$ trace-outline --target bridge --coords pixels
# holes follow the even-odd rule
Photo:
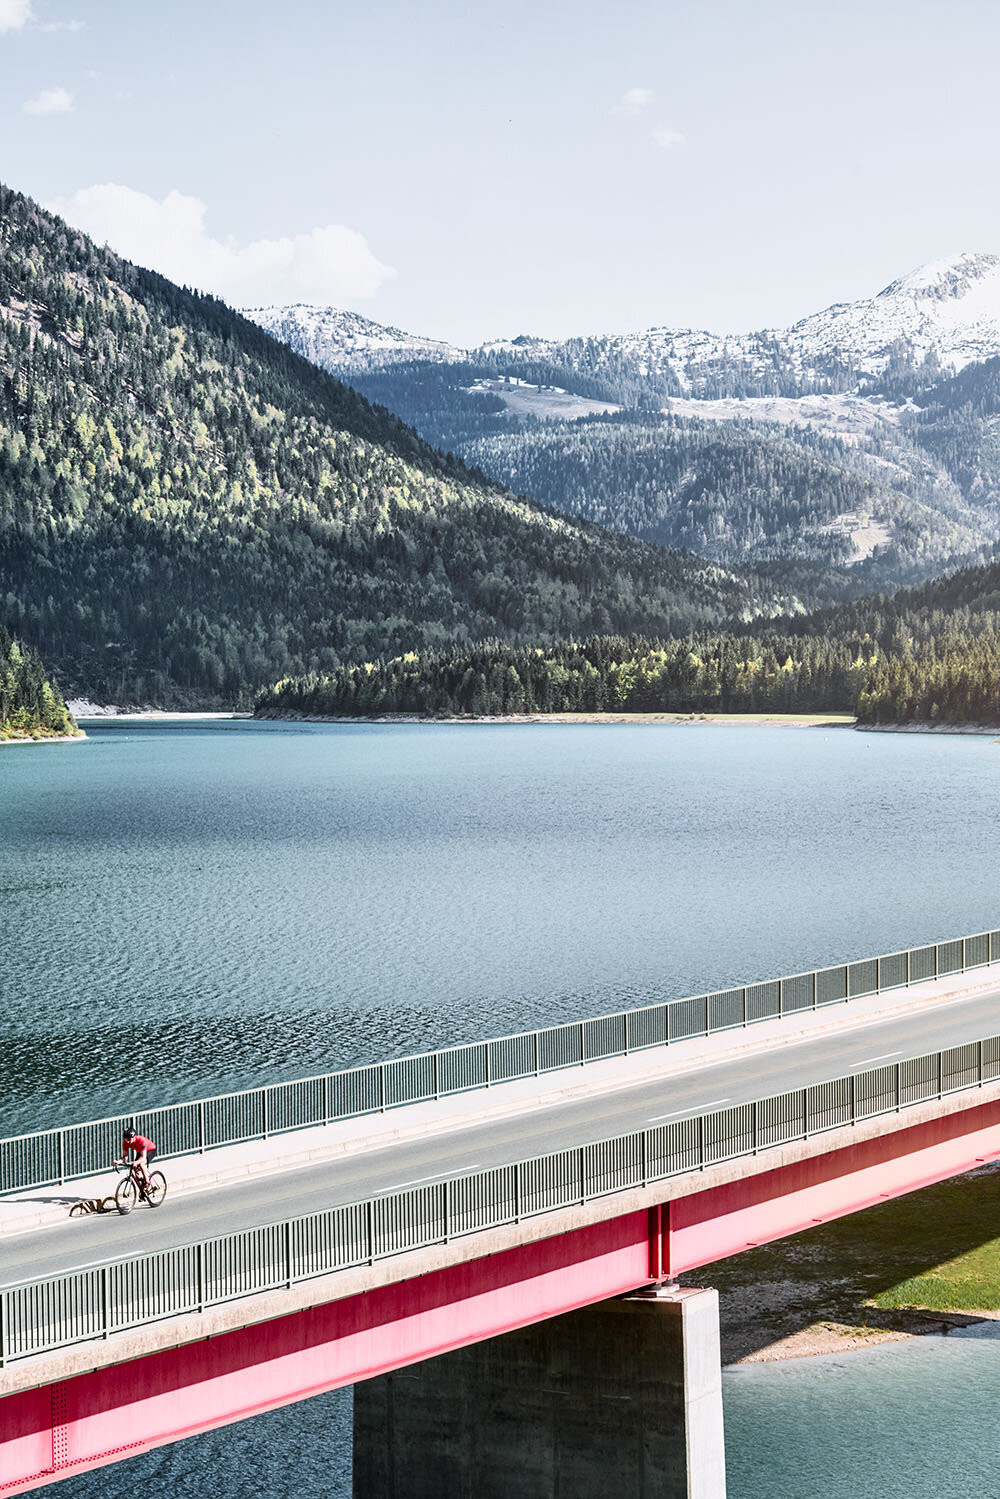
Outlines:
[[[99,1204],[120,1139],[120,1117],[0,1141],[0,1495],[15,1494],[346,1384],[355,1384],[355,1493],[369,1496],[606,1494],[725,1495],[716,1293],[675,1283],[708,1263],[973,1168],[1000,1155],[1000,932],[990,932],[761,983],[330,1074],[128,1115],[158,1142],[172,1188],[162,1211],[69,1216],[72,1205]]]

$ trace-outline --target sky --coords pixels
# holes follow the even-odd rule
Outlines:
[[[5,180],[132,259],[245,307],[304,301],[353,309],[384,323],[465,345],[521,333],[558,337],[672,326],[735,332],[784,325],[832,303],[869,295],[918,264],[964,249],[1000,251],[1000,112],[997,107],[1000,7],[992,0],[835,0],[572,0],[473,0],[351,0],[164,0],[158,5],[113,0],[0,0],[0,70]]]

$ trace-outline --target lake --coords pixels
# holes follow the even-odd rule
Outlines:
[[[1000,861],[1000,747],[987,737],[888,735],[838,729],[617,725],[310,725],[157,723],[88,725],[87,743],[0,749],[0,1135],[301,1074],[725,986],[997,926]],[[910,1380],[949,1423],[934,1356],[963,1359],[984,1435],[968,1462],[982,1461],[1000,1374],[1000,1344],[949,1338],[810,1363],[739,1370],[726,1377],[732,1499],[842,1499],[833,1453],[850,1423],[837,1412],[870,1410],[872,1388],[894,1390],[877,1449],[889,1472],[903,1472]],[[114,1499],[143,1486],[173,1495],[293,1494],[309,1499],[350,1493],[349,1391],[338,1393],[61,1485],[65,1499]],[[790,1431],[812,1432],[822,1415],[827,1451],[806,1487],[800,1459],[779,1479],[776,1453],[795,1453]],[[932,1493],[880,1476],[879,1496]]]

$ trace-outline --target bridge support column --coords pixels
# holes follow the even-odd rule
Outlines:
[[[717,1292],[708,1289],[655,1289],[579,1310],[406,1368],[355,1386],[354,1499],[606,1499],[726,1499]]]

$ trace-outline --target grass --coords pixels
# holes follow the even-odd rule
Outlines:
[[[760,1348],[827,1319],[848,1330],[913,1327],[923,1313],[1000,1311],[1000,1168],[988,1167],[701,1269],[685,1279],[719,1288],[724,1314],[742,1354],[751,1346]]]

